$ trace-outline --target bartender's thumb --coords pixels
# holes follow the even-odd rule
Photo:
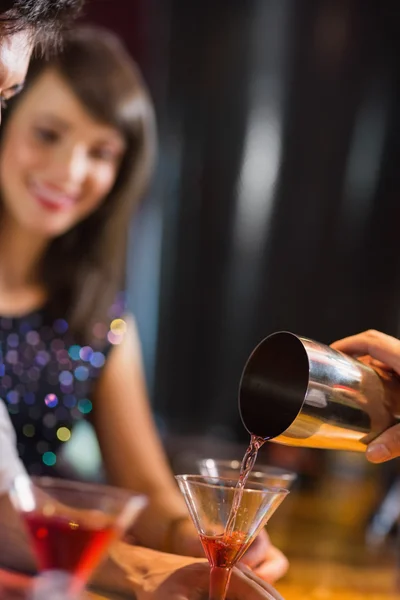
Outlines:
[[[367,448],[366,455],[368,460],[373,463],[381,463],[400,456],[400,424],[398,424],[387,430],[372,442],[371,442]]]

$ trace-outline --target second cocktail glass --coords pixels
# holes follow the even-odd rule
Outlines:
[[[98,565],[112,542],[120,536],[128,525],[132,524],[146,504],[146,500],[144,496],[113,487],[42,477],[37,478],[19,474],[15,479],[10,490],[10,496],[14,506],[22,517],[32,542],[32,547],[38,563],[39,575],[35,582],[32,598],[66,600],[79,597],[93,571]]]

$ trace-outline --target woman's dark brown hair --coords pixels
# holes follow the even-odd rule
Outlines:
[[[124,137],[126,148],[113,188],[98,209],[75,227],[51,242],[44,257],[40,274],[49,294],[49,311],[52,318],[63,317],[68,320],[70,328],[81,341],[90,341],[93,325],[97,322],[107,322],[109,309],[125,282],[125,266],[129,226],[133,210],[146,189],[153,167],[155,152],[155,128],[152,104],[138,69],[117,37],[102,28],[92,27],[80,27],[69,33],[64,42],[62,51],[48,60],[34,59],[29,70],[24,95],[45,70],[54,69],[64,78],[87,111],[96,119],[117,128]],[[10,107],[2,128],[7,126],[6,121],[11,118],[18,105],[17,98]]]

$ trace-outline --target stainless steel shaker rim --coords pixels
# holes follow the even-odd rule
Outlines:
[[[300,390],[299,395],[300,399],[296,407],[291,414],[286,420],[282,417],[280,426],[272,427],[273,435],[261,436],[265,439],[272,439],[283,434],[300,413],[303,407],[308,390],[309,382],[310,362],[301,337],[287,330],[282,330],[270,334],[262,339],[253,350],[246,362],[240,378],[238,396],[239,413],[243,424],[250,434],[257,433],[256,431],[251,431],[247,424],[247,418],[243,415],[242,404],[242,391],[244,388],[244,379],[249,376],[250,366],[254,363],[255,357],[259,355],[262,348],[265,347],[268,340],[275,339],[281,337],[291,339],[291,344],[296,346],[296,352],[304,363],[302,368],[299,369],[297,364],[291,366],[297,369],[296,375],[296,383]],[[260,421],[263,417],[260,413]]]

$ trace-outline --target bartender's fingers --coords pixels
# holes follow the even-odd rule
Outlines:
[[[272,587],[272,585],[261,578],[254,572],[253,572],[251,568],[244,564],[239,563],[236,568],[241,571],[251,580],[256,583],[265,591],[271,595],[269,600],[284,600],[284,599],[275,588]]]
[[[257,575],[266,582],[273,583],[285,575],[288,570],[289,564],[288,560],[282,552],[278,548],[271,546],[263,562],[255,568],[253,569],[256,575]]]
[[[339,340],[330,346],[335,349],[350,355],[361,356],[367,354],[383,363],[395,371],[400,375],[400,340],[375,330],[371,330]]]
[[[400,456],[400,423],[387,430],[372,442],[371,442],[367,448],[366,455],[369,461],[375,463],[381,463]]]
[[[377,370],[381,370],[391,372],[393,372],[393,369],[387,365],[387,364],[368,355],[363,355],[365,356],[359,356],[358,355],[357,360]]]

